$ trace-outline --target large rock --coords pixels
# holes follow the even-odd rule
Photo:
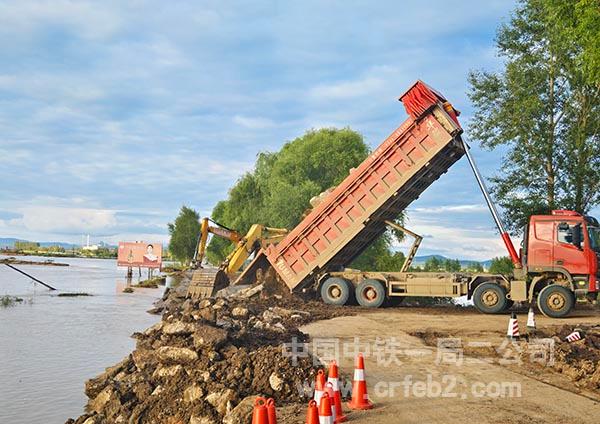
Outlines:
[[[153,376],[155,378],[159,378],[172,377],[177,375],[181,372],[183,372],[183,367],[180,365],[175,365],[171,366],[160,366],[154,371]]]
[[[158,348],[158,356],[162,362],[170,363],[174,363],[187,364],[194,361],[198,359],[197,353],[191,349],[168,346],[165,346]]]
[[[221,345],[227,341],[228,335],[226,330],[208,325],[198,324],[193,335],[194,346],[199,349],[201,348],[218,349]]]
[[[280,391],[283,387],[284,383],[284,381],[280,376],[275,373],[272,373],[269,378],[269,383],[271,388],[276,391]]]
[[[231,389],[226,389],[219,392],[210,393],[205,399],[206,401],[214,407],[221,416],[225,415],[233,409],[233,402],[237,397],[236,393]]]
[[[155,352],[153,350],[145,349],[135,349],[132,354],[132,358],[135,365],[138,370],[143,370],[150,365],[155,364],[156,360]]]
[[[186,323],[178,320],[171,323],[166,324],[162,326],[162,333],[169,335],[178,335],[191,334],[194,330],[194,325],[190,323]]]
[[[88,406],[89,411],[101,412],[110,399],[113,393],[114,393],[113,389],[109,386],[102,390],[94,399],[89,401]]]
[[[248,317],[249,312],[247,308],[241,307],[237,307],[233,308],[231,313],[233,317],[240,318],[244,318]]]
[[[190,386],[184,390],[183,398],[184,402],[189,403],[191,403],[201,398],[204,394],[203,388],[195,384]]]
[[[85,391],[86,395],[90,398],[95,398],[106,386],[109,382],[109,380],[114,378],[128,369],[132,365],[131,358],[129,355],[120,362],[114,366],[106,368],[105,372],[94,378],[89,380],[85,384]]]
[[[216,322],[217,316],[217,312],[208,306],[207,308],[202,308],[192,314],[192,316],[195,320],[199,321],[201,320],[212,323]]]
[[[245,398],[223,418],[223,424],[247,424],[251,421],[254,404],[255,400],[259,395],[253,395]]]

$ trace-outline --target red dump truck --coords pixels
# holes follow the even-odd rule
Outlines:
[[[410,296],[469,296],[480,311],[487,313],[498,313],[510,307],[514,301],[537,302],[541,311],[548,316],[560,317],[570,313],[577,296],[595,300],[598,291],[597,260],[600,250],[600,232],[596,219],[558,210],[550,216],[534,216],[525,232],[524,250],[518,255],[501,221],[466,145],[461,138],[462,129],[457,118],[459,114],[443,96],[421,81],[417,82],[400,98],[409,116],[360,166],[351,170],[348,176],[279,243],[261,250],[242,275],[241,280],[266,266],[271,266],[291,291],[316,290],[326,303],[342,305],[355,299],[362,306],[379,307],[387,300],[400,300]],[[408,272],[408,267],[421,240],[416,234],[416,241],[401,272],[372,272],[345,268],[390,226],[395,218],[465,154],[515,266],[514,275]]]

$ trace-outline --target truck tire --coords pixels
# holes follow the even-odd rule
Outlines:
[[[507,291],[497,283],[485,282],[476,287],[473,294],[473,301],[476,307],[480,312],[488,314],[495,314],[500,313],[507,309],[508,300],[506,297]]]
[[[366,279],[357,286],[355,291],[355,295],[358,302],[362,307],[378,308],[384,303],[386,296],[384,285],[380,281],[373,279]]]
[[[573,293],[565,287],[556,284],[552,284],[543,288],[539,293],[537,301],[538,308],[545,316],[553,318],[560,318],[564,317],[570,313],[575,303],[575,299]]]
[[[342,306],[348,302],[353,288],[350,282],[342,278],[336,277],[329,277],[321,286],[320,292],[322,300],[327,304]]]

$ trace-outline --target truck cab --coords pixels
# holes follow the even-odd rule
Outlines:
[[[545,313],[550,308],[550,315],[562,314],[560,310],[574,303],[576,297],[586,297],[590,300],[595,300],[599,289],[598,262],[600,255],[600,226],[596,218],[585,216],[576,212],[567,210],[554,210],[548,215],[532,215],[525,231],[521,254],[522,272],[529,282],[528,295],[530,300],[538,298],[538,305]],[[542,291],[554,293],[541,299]],[[565,298],[567,290],[572,299]]]

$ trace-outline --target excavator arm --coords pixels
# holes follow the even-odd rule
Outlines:
[[[255,252],[262,248],[280,241],[287,235],[288,230],[284,229],[267,227],[259,224],[253,224],[245,236],[234,230],[230,229],[207,218],[203,218],[201,224],[201,230],[194,261],[191,284],[188,289],[188,297],[202,298],[213,296],[218,291],[228,286],[233,275],[239,271],[249,257]],[[205,256],[209,233],[237,244],[235,248],[220,265],[218,269],[212,268],[202,269],[201,263]],[[210,225],[211,221],[215,226]]]
[[[201,220],[201,228],[199,240],[196,249],[194,264],[194,268],[202,267],[200,266],[205,256],[209,233],[225,239],[229,240],[234,243],[238,243],[242,238],[241,234],[234,230],[228,228],[221,224],[215,222],[206,217]],[[211,221],[215,225],[213,226],[209,225]]]
[[[243,238],[238,242],[236,247],[232,253],[227,257],[222,266],[229,276],[239,271],[245,262],[254,252],[258,251],[261,247],[265,247],[270,244],[277,243],[283,239],[287,234],[289,230],[276,228],[266,227],[259,224],[254,224]]]

